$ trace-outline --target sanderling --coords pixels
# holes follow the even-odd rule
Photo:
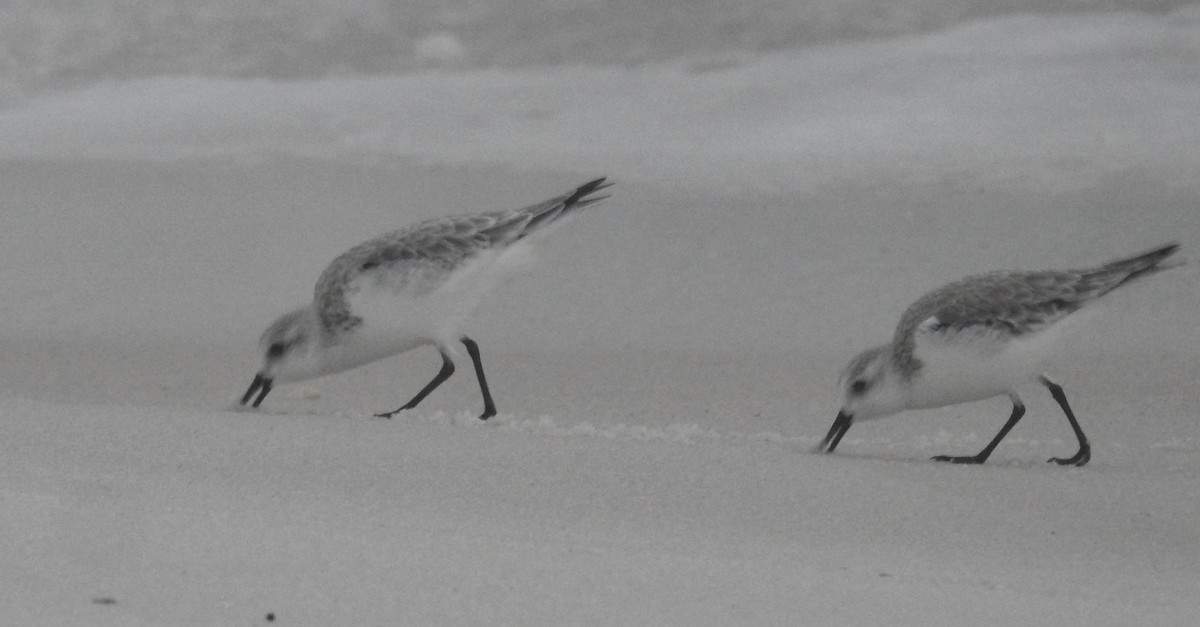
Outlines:
[[[343,371],[427,344],[435,345],[444,360],[436,376],[406,404],[393,411],[376,415],[389,418],[399,411],[411,409],[454,373],[455,342],[462,342],[473,362],[485,405],[482,421],[497,413],[486,382],[477,343],[457,330],[488,289],[529,259],[529,237],[565,215],[609,197],[590,195],[611,185],[600,177],[566,194],[522,209],[432,219],[382,235],[352,248],[333,260],[318,278],[312,303],[283,315],[265,330],[259,341],[265,360],[240,402],[258,407],[276,383],[298,381]]]
[[[1053,353],[1068,316],[1098,298],[1135,279],[1179,264],[1159,265],[1179,248],[1175,243],[1133,257],[1082,270],[1015,272],[995,272],[972,276],[947,284],[921,297],[904,312],[890,344],[871,348],[854,357],[840,375],[843,406],[817,451],[832,452],[854,421],[882,418],[905,410],[939,407],[1007,394],[1014,405],[1010,417],[991,442],[975,456],[935,456],[933,460],[974,464],[983,463],[1026,411],[1016,386],[1035,379],[1046,386],[1063,411],[1078,441],[1079,449],[1072,457],[1048,460],[1063,465],[1083,466],[1090,460],[1090,446],[1060,387],[1040,372],[1041,366]]]

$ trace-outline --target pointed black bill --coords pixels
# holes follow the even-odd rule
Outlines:
[[[842,438],[852,425],[853,420],[853,416],[841,410],[836,417],[834,422],[818,449],[820,451],[830,453],[834,451]]]
[[[265,398],[271,389],[273,380],[262,376],[262,374],[257,374],[249,388],[241,399],[240,404],[244,406],[249,402],[252,396],[258,391],[258,395],[251,406],[257,408]]]

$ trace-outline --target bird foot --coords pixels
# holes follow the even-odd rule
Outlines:
[[[1090,448],[1081,448],[1075,455],[1069,458],[1052,458],[1048,460],[1048,463],[1054,463],[1065,466],[1082,466],[1086,464],[1090,461]]]
[[[957,456],[939,455],[931,458],[934,461],[945,462],[957,464],[981,464],[986,461],[986,457],[981,457],[977,455],[973,456]]]

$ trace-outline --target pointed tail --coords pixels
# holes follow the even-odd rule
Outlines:
[[[579,187],[562,201],[564,208],[564,212],[577,207],[581,208],[593,204],[600,202],[610,197],[610,195],[588,198],[592,194],[598,191],[612,186],[614,184],[607,181],[607,177],[601,177],[585,184]]]
[[[1162,263],[1179,250],[1179,243],[1172,243],[1141,254],[1107,263],[1088,272],[1089,276],[1108,284],[1105,293],[1142,277],[1185,264],[1181,259],[1170,263]]]
[[[581,208],[593,205],[608,199],[611,195],[591,196],[595,192],[613,186],[605,177],[601,177],[579,187],[569,194],[563,195],[524,209],[520,212],[533,215],[523,230],[526,234],[534,231],[565,214]]]

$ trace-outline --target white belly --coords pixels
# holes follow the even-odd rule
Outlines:
[[[1047,363],[1060,351],[1063,341],[1077,322],[1075,314],[1035,333],[1014,337],[983,334],[975,336],[965,333],[942,339],[935,335],[919,338],[914,353],[923,365],[913,382],[912,392],[908,405],[912,408],[927,408],[980,400],[1003,394],[1015,393],[1016,388],[1041,376]]]

